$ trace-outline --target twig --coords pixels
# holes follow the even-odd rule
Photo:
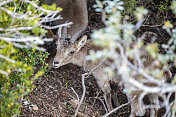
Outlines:
[[[4,59],[12,63],[15,63],[15,60],[13,60],[5,56],[0,54],[0,58]]]
[[[36,22],[36,25],[34,26],[24,26],[19,27],[13,26],[5,28],[0,28],[0,32],[1,31],[4,33],[0,34],[0,40],[3,40],[9,43],[15,44],[14,46],[23,48],[27,48],[34,47],[35,49],[44,51],[44,49],[34,45],[44,44],[44,42],[49,41],[51,41],[52,40],[47,38],[45,39],[41,39],[43,38],[42,36],[38,37],[34,37],[29,34],[26,34],[20,33],[20,31],[25,30],[30,31],[37,27],[42,26],[47,29],[54,29],[63,26],[68,26],[71,24],[70,22],[66,24],[61,24],[53,26],[45,26],[44,23],[47,22],[55,21],[61,19],[62,19],[60,15],[57,14],[61,11],[54,11],[48,10],[43,8],[37,4],[37,1],[23,0],[19,0],[22,4],[25,3],[29,4],[36,8],[36,12],[40,12],[39,14],[35,14],[31,15],[32,13],[31,11],[27,11],[24,13],[17,13],[16,11],[17,9],[14,2],[15,9],[12,11],[2,6],[15,1],[13,0],[8,0],[4,1],[0,0],[0,10],[4,11],[5,12],[13,19],[23,20],[28,21],[26,20],[31,20],[39,18],[40,20]],[[21,45],[20,42],[23,42],[24,44],[25,45]],[[47,13],[44,17],[43,13],[44,14]]]
[[[93,71],[97,69],[99,66],[100,68],[100,64],[101,66],[105,61],[107,57],[107,56],[103,58],[98,65],[95,66],[92,70],[87,73],[86,74],[86,78],[87,78],[91,75]]]
[[[89,98],[94,98],[96,99],[94,100],[99,99],[102,103],[106,112],[107,114],[108,112],[108,111],[104,102],[101,98],[96,96],[97,97],[91,97]]]
[[[123,107],[130,104],[135,98],[136,96],[128,102],[119,106],[112,110],[108,113],[102,116],[102,117],[106,117],[118,110]]]
[[[76,96],[78,101],[78,105],[80,102],[79,101],[79,97],[75,90],[71,87],[72,90]]]
[[[8,77],[8,73],[4,71],[0,70],[0,73],[6,75],[4,76]]]
[[[42,25],[44,28],[49,29],[56,29],[62,27],[66,27],[72,24],[72,22],[67,23],[54,26],[50,26]]]
[[[81,99],[79,103],[75,112],[74,117],[76,117],[78,113],[80,107],[84,99],[86,91],[85,82],[84,83],[86,73],[84,74],[82,74],[82,79],[83,93]]]
[[[13,1],[15,0],[6,0],[8,1],[4,1],[0,3],[0,7]]]
[[[161,27],[163,25],[163,21],[161,24],[157,25],[141,25],[141,27]]]

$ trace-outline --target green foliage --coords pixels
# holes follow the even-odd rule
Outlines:
[[[171,8],[176,15],[176,1],[173,1],[171,7]]]
[[[157,8],[160,12],[165,10],[169,8],[169,0],[163,0],[165,1],[160,1],[159,4],[155,4],[153,1],[152,4],[153,4],[155,8]]]
[[[129,16],[133,15],[136,8],[138,4],[138,1],[136,0],[123,0],[124,2],[124,8],[125,10],[121,13],[124,15],[129,15]]]
[[[130,79],[132,76],[130,76],[133,72],[134,68],[139,69],[137,68],[141,65],[134,65],[139,62],[134,62],[135,61],[135,57],[139,56],[138,61],[140,57],[142,64],[143,64],[145,60],[141,56],[137,54],[141,52],[139,51],[142,47],[145,49],[146,53],[147,54],[151,55],[152,59],[154,59],[156,63],[153,63],[154,67],[156,64],[156,67],[146,68],[139,68],[143,71],[139,74],[142,74],[142,72],[146,73],[152,76],[154,78],[152,79],[158,78],[162,78],[164,72],[168,70],[169,69],[170,65],[168,65],[169,62],[174,63],[171,66],[176,66],[176,57],[175,53],[176,47],[176,29],[173,29],[173,25],[172,23],[168,21],[164,22],[164,24],[163,28],[171,35],[171,39],[169,40],[168,44],[162,44],[163,48],[167,49],[166,50],[166,54],[163,54],[159,53],[158,48],[158,43],[154,43],[145,45],[144,44],[143,40],[139,37],[135,37],[136,29],[137,29],[141,26],[144,20],[144,15],[147,14],[147,10],[142,7],[136,8],[134,9],[136,9],[134,13],[137,20],[137,24],[133,24],[123,19],[122,15],[124,14],[117,9],[117,8],[122,6],[122,4],[116,4],[120,1],[116,0],[113,0],[111,4],[115,4],[116,7],[112,6],[112,7],[108,9],[114,9],[110,11],[112,12],[107,11],[107,9],[102,7],[103,5],[100,1],[97,5],[96,8],[98,8],[98,11],[104,11],[104,12],[109,14],[107,17],[105,14],[104,22],[106,26],[104,29],[101,29],[96,31],[91,35],[94,40],[95,45],[103,47],[104,49],[97,51],[96,52],[92,50],[89,55],[90,56],[85,57],[89,60],[96,61],[96,59],[105,58],[111,58],[109,59],[115,62],[111,65],[119,70],[118,73],[123,76],[129,76],[127,75],[128,71],[129,73]],[[127,62],[126,62],[129,58],[133,59],[134,66],[130,68],[129,65],[133,66]],[[175,13],[176,9],[176,3],[174,0],[171,7]],[[164,8],[168,7],[168,1],[163,2],[159,3],[163,5],[165,4]],[[108,69],[106,68],[105,67],[106,71],[110,72],[112,71]],[[175,83],[176,79],[174,79],[172,84],[171,85]],[[125,0],[124,3],[124,7],[126,3],[126,1]],[[142,79],[141,81],[138,81],[141,83]],[[113,67],[112,70],[113,72]]]
[[[46,71],[47,66],[44,62],[47,57],[48,57],[48,53],[47,52],[37,51],[35,49],[29,48],[31,49],[18,48],[14,47],[14,45],[3,40],[1,40],[1,35],[5,34],[7,32],[3,31],[0,31],[0,117],[9,117],[15,114],[19,114],[21,112],[19,111],[20,103],[21,99],[30,92],[33,87],[34,89],[33,82]],[[30,27],[35,27],[32,31],[24,30],[18,31],[24,34],[27,34],[33,36],[45,35],[47,31],[43,29],[44,28],[38,25],[38,21],[40,21],[40,17],[31,20],[27,19],[19,18],[20,16],[17,18],[12,17],[8,14],[2,10],[0,10],[0,28],[9,29],[9,28]],[[28,17],[32,17],[37,15],[41,13],[41,12],[36,10],[33,5],[32,5],[28,3],[24,3],[18,0],[14,0],[14,1],[2,6],[12,12],[14,12],[14,10],[16,14],[22,13],[20,14],[28,14],[27,18]],[[56,5],[46,6],[48,5],[42,5],[43,8],[50,10],[61,10],[60,8],[56,8]],[[34,0],[31,2],[35,2],[39,0]]]
[[[37,51],[34,49],[24,49],[18,48],[18,54],[16,54],[17,59],[21,61],[23,61],[28,65],[33,66],[40,65],[44,71],[45,69],[46,71],[47,63],[46,65],[45,60],[48,56],[48,53],[46,52],[41,51]]]
[[[1,79],[0,80],[0,85],[1,89],[0,94],[0,115],[1,117],[10,116],[16,113],[19,113],[18,109],[20,105],[20,103],[16,100],[22,98],[25,94],[29,92],[29,88],[32,88],[32,83],[28,78],[33,71],[30,66],[29,68],[27,65],[28,64],[22,63],[24,62],[17,61],[14,63],[12,63],[6,60],[2,59],[0,59],[0,70],[10,74],[11,75],[7,76],[2,74],[0,74]],[[1,49],[0,50],[0,54],[6,56],[11,56],[11,59],[15,60],[16,57],[12,55],[18,52],[14,49],[12,44],[7,44],[6,42],[0,41],[0,45],[7,46]],[[24,73],[24,72],[29,72],[25,74]]]
[[[152,44],[148,44],[146,47],[146,49],[150,55],[154,58],[156,58],[158,53],[158,44],[156,43]]]
[[[23,96],[27,95],[34,86],[32,85],[33,81],[45,72],[46,70],[47,65],[44,62],[47,57],[48,54],[45,52],[39,51],[35,51],[32,49],[15,49],[12,44],[7,44],[6,42],[0,41],[0,44],[3,44],[3,46],[7,46],[2,49],[0,49],[0,54],[5,56],[9,56],[12,58],[11,59],[15,60],[15,63],[12,63],[8,61],[1,59],[0,60],[0,69],[10,74],[9,75],[8,77],[4,75],[0,74],[1,79],[0,80],[0,85],[1,89],[0,94],[0,107],[1,117],[3,117],[10,116],[14,114],[19,113],[20,102],[19,99],[23,98]],[[40,64],[41,66],[37,72],[33,77],[30,76],[34,74],[34,70],[36,73],[36,69],[33,67]],[[31,77],[30,79],[28,78]]]

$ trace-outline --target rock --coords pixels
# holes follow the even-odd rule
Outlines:
[[[72,107],[76,108],[78,104],[78,100],[74,99],[72,99],[68,102],[72,105]]]
[[[38,110],[38,106],[37,105],[33,105],[32,110],[37,111]]]

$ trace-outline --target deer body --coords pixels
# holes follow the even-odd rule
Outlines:
[[[61,15],[62,19],[58,20],[52,23],[55,25],[62,24],[63,24],[67,22],[72,22],[73,24],[68,27],[67,30],[67,35],[72,38],[73,42],[74,41],[78,38],[79,38],[79,37],[86,28],[88,24],[88,18],[87,5],[87,1],[85,0],[44,0],[45,3],[49,5],[53,4],[54,3],[58,6],[56,7],[61,7],[63,10],[58,14]]]

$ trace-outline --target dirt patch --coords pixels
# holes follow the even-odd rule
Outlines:
[[[35,83],[36,88],[27,96],[25,98],[21,108],[20,107],[21,112],[20,116],[23,117],[68,117],[73,116],[77,106],[78,100],[77,96],[81,99],[82,91],[81,75],[85,72],[80,67],[70,64],[66,65],[57,69],[52,69],[48,72],[46,76],[40,77]],[[93,76],[88,77],[90,78],[85,79],[86,93],[84,101],[79,111],[78,117],[100,117],[106,113],[105,109],[105,105],[103,95],[96,82]],[[155,41],[159,43],[159,44],[166,43],[170,37],[162,28],[161,24],[168,19],[174,21],[173,15],[168,15],[172,11],[159,12],[148,3],[141,3],[145,6],[146,4],[150,9],[148,17],[143,26],[139,30],[139,34],[146,32],[151,32],[157,35],[157,37]],[[96,13],[93,7],[94,0],[89,0],[88,2],[89,20],[89,24],[87,29],[85,33],[90,40],[90,35],[93,30],[102,28],[104,25],[101,20],[101,13]],[[129,105],[117,111],[113,116],[126,117],[130,116],[129,115],[130,111]],[[46,44],[47,50],[51,53],[50,58],[54,56],[56,51],[55,48],[56,46],[54,42]],[[121,92],[117,94],[120,103],[123,104],[127,102],[126,96]],[[161,109],[159,115],[160,117],[165,110]],[[36,105],[39,109],[33,109],[32,105]],[[150,43],[149,38],[146,38],[146,43]],[[148,102],[146,97],[146,104]],[[147,113],[145,117],[149,116]],[[172,70],[173,73],[176,70]],[[161,51],[162,53],[162,48]]]
[[[36,88],[26,97],[24,103],[23,101],[23,106],[21,109],[21,116],[30,117],[37,116],[52,117],[55,115],[58,117],[68,117],[73,116],[74,112],[75,112],[78,100],[77,95],[78,95],[80,100],[82,94],[82,90],[81,75],[86,72],[81,69],[81,68],[71,64],[56,69],[53,69],[49,71],[48,75],[44,77],[40,77],[36,83],[35,81]],[[84,101],[81,107],[80,106],[79,115],[77,116],[84,117],[93,117],[91,116],[99,117],[105,114],[106,113],[104,104],[104,100],[103,95],[96,82],[92,75],[86,79],[85,80],[86,89],[86,93]],[[120,102],[122,103],[127,102],[127,98],[121,93],[120,94],[119,92],[118,97],[122,97],[121,98]],[[117,115],[119,115],[126,114],[127,116],[125,117],[128,117],[129,112],[125,114],[125,111],[131,111],[126,107],[121,110],[118,110],[122,112]],[[36,105],[38,106],[38,110],[36,111],[32,109],[32,105]],[[29,102],[25,105],[25,101]],[[74,92],[75,90],[76,94]]]
[[[21,116],[37,116],[52,117],[55,115],[63,117],[68,117],[73,115],[74,114],[78,99],[77,98],[76,93],[81,99],[82,92],[81,75],[85,72],[78,67],[71,64],[62,67],[58,69],[51,69],[47,76],[39,78],[38,83],[37,82],[35,83],[36,87],[26,98],[30,104],[31,105],[37,105],[39,109],[36,111],[34,111],[27,106],[22,108]],[[102,101],[102,94],[97,85],[94,79],[91,75],[90,78],[86,79],[85,82],[87,91],[86,92],[86,97],[82,106],[81,107],[79,112],[85,116],[99,116],[103,114],[104,112],[100,110],[104,110],[102,102],[98,99],[96,101],[96,93],[97,95],[99,91],[100,93],[99,97]],[[73,87],[74,91],[72,89]],[[74,92],[75,90],[76,94]]]

